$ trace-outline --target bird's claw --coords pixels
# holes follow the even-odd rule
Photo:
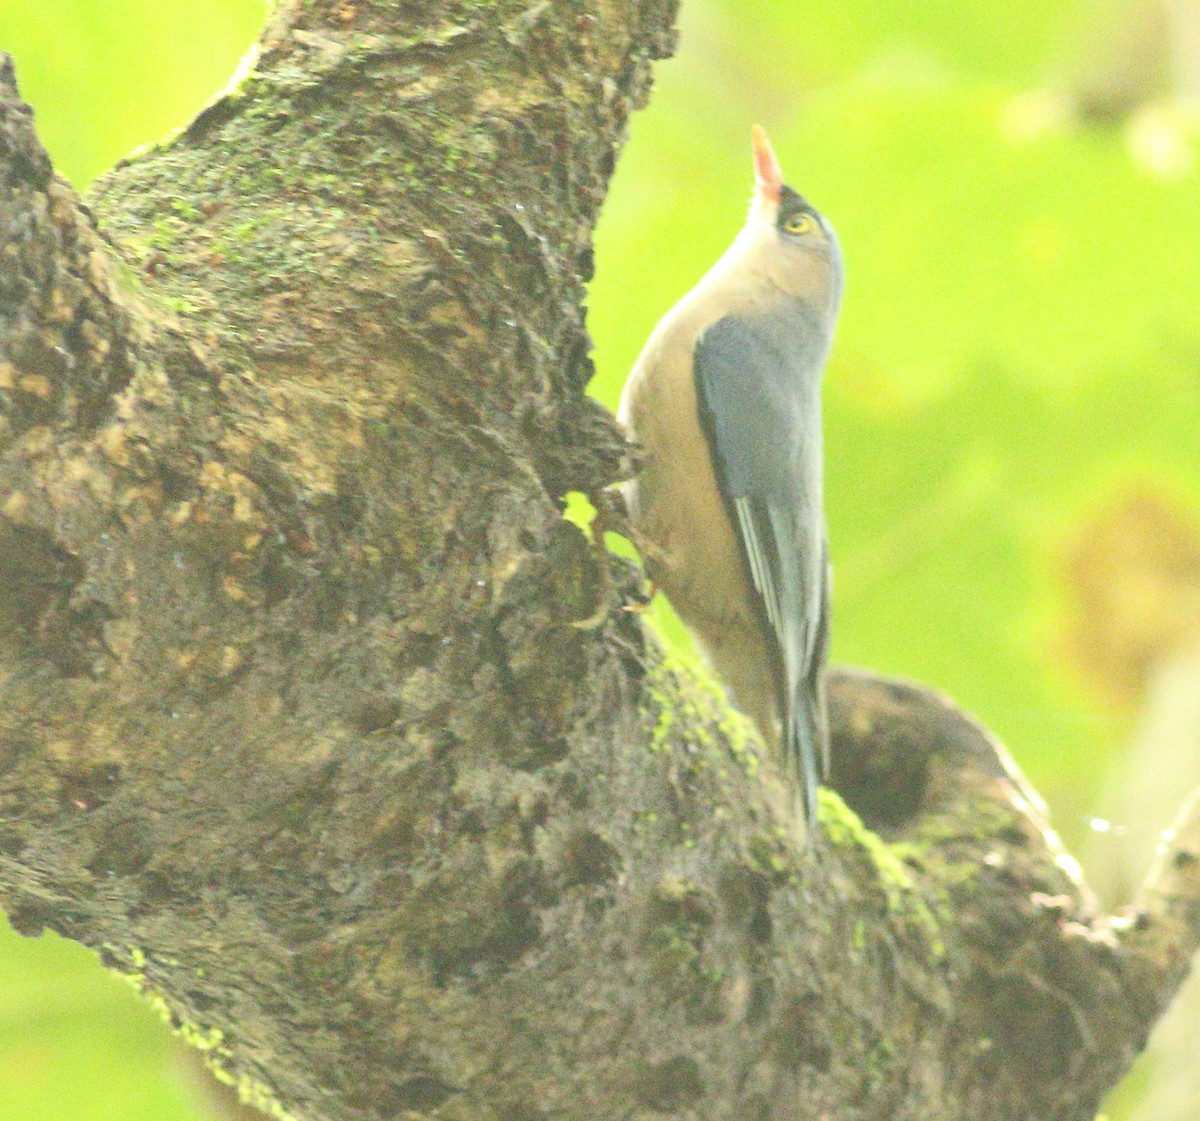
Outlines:
[[[665,556],[658,546],[644,538],[631,524],[623,495],[620,491],[608,490],[586,495],[597,512],[588,529],[599,571],[599,586],[595,610],[584,619],[571,621],[574,628],[586,630],[596,629],[609,614],[608,593],[612,584],[608,554],[604,541],[605,532],[614,532],[630,541],[642,556],[644,563],[661,568],[666,566]],[[644,593],[632,601],[621,605],[621,611],[640,613],[649,607],[657,592],[657,585],[653,579],[647,578]]]
[[[595,607],[591,614],[581,620],[572,620],[571,625],[579,630],[591,630],[600,626],[609,614],[609,592],[612,582],[609,566],[609,557],[604,541],[604,534],[610,528],[612,515],[607,494],[603,492],[586,495],[596,512],[587,530],[590,537],[598,572],[598,588]]]

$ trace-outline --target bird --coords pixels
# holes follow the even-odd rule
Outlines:
[[[840,247],[832,226],[807,200],[786,184],[766,131],[757,125],[751,130],[755,185],[746,222],[723,255],[657,324],[636,361],[621,394],[617,417],[640,452],[640,468],[624,489],[627,520],[652,585],[663,591],[739,708],[751,720],[788,785],[797,832],[811,844],[816,828],[818,787],[829,775],[829,738],[825,676],[829,634],[831,576],[824,511],[821,383],[841,299],[843,275]]]

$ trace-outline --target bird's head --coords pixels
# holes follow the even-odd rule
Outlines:
[[[809,291],[816,280],[825,279],[835,300],[840,289],[840,253],[836,236],[828,221],[797,192],[784,183],[780,166],[764,128],[754,125],[752,139],[756,185],[743,235],[767,252],[770,259],[778,261],[781,282],[786,274],[791,283],[781,283],[781,287],[790,289],[798,285]]]

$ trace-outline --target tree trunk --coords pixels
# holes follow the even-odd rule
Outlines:
[[[672,49],[673,0],[281,2],[239,81],[179,135],[115,169],[85,206],[51,170],[5,58],[0,77],[0,899],[18,931],[54,930],[89,945],[138,982],[248,1100],[309,1121],[707,1118],[1084,1119],[1122,1074],[1180,980],[1197,941],[1200,833],[1192,814],[1130,917],[1099,916],[1031,794],[994,740],[940,697],[847,670],[833,677],[835,780],[812,851],[792,845],[775,779],[716,690],[663,657],[619,600],[635,583],[629,565],[597,556],[561,510],[568,491],[597,494],[629,468],[614,421],[582,392],[591,370],[581,304],[594,223],[630,114],[648,95],[651,63]],[[599,627],[576,627],[603,605]]]

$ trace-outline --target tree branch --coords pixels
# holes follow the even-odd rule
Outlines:
[[[590,370],[581,304],[593,225],[630,112],[647,97],[651,62],[671,49],[673,4],[660,0],[562,5],[449,0],[417,6],[289,0],[277,9],[243,78],[176,138],[116,169],[91,200],[99,225],[50,169],[6,64],[2,84],[0,345],[0,570],[9,589],[0,622],[0,900],[18,931],[51,928],[94,947],[156,997],[177,1027],[253,1100],[316,1121],[406,1116],[526,1118],[1085,1118],[1130,1062],[1195,946],[1197,886],[1176,859],[1133,921],[1099,917],[1036,799],[993,739],[939,696],[848,670],[833,680],[837,795],[823,796],[821,837],[812,853],[792,846],[777,781],[716,689],[660,657],[631,614],[614,610],[595,631],[575,627],[607,592],[586,539],[560,515],[566,491],[596,492],[619,478],[626,450],[610,418],[582,394]],[[628,587],[633,573],[613,559],[614,585]]]

